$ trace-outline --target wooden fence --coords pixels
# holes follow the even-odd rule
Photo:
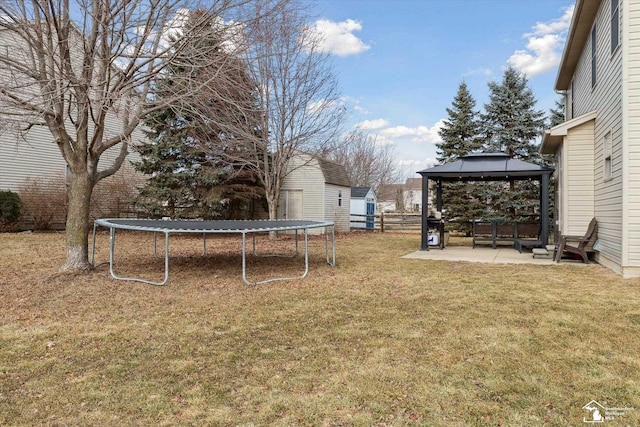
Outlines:
[[[421,232],[421,213],[382,213],[373,215],[357,214],[351,214],[351,227],[353,231],[382,231],[380,232],[390,231]],[[354,227],[354,224],[363,225],[359,227]]]

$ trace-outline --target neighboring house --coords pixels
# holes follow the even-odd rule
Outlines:
[[[375,223],[376,205],[377,201],[376,196],[373,190],[369,187],[351,187],[351,194],[350,211],[351,215],[350,220],[351,221],[350,228],[369,229],[375,229]]]
[[[422,206],[422,178],[407,178],[403,187],[403,200],[404,210],[407,212],[413,212],[417,213],[421,212]]]
[[[640,277],[640,157],[640,0],[635,0],[577,0],[555,86],[556,91],[564,93],[566,121],[546,131],[541,148],[542,153],[556,155],[556,228],[559,234],[584,235],[592,216],[598,220],[598,241],[595,259],[625,277]]]
[[[350,228],[350,181],[344,166],[309,154],[300,153],[292,158],[287,176],[282,183],[278,208],[278,219],[299,219],[325,221],[333,221],[335,225],[335,230],[341,232],[348,232]],[[320,232],[324,229],[314,229]]]
[[[388,212],[395,212],[399,210],[402,204],[401,198],[403,189],[403,184],[385,184],[380,186],[376,194],[377,198],[377,212],[381,213]]]
[[[405,212],[420,213],[422,210],[422,178],[407,178],[404,184],[387,184],[382,186],[377,196],[378,202],[377,204],[379,212]],[[429,194],[429,209],[431,206],[432,194]]]
[[[20,227],[26,229],[39,226],[45,216],[50,227],[56,229],[64,229],[66,219],[66,188],[67,166],[49,130],[43,126],[33,126],[24,138],[5,128],[0,134],[0,190],[8,190],[18,193],[23,201],[23,217]],[[125,163],[117,174],[100,182],[94,191],[92,202],[92,213],[95,217],[116,216],[123,210],[128,209],[128,200],[132,195],[133,184],[142,180],[129,165],[129,159]],[[102,155],[100,162],[102,168],[118,155],[119,146],[109,150]],[[135,131],[133,137],[136,141],[143,137],[141,132]],[[111,129],[118,129],[117,121],[113,119]],[[135,154],[128,155],[130,160]],[[115,189],[120,194],[113,194]]]
[[[0,110],[0,190],[9,190],[19,194],[23,205],[23,217],[20,223],[20,228],[45,227],[60,229],[65,227],[66,218],[68,169],[65,161],[51,133],[41,117],[38,124],[33,124],[34,118],[17,125],[21,130],[15,129],[16,125],[10,125],[9,112]],[[125,194],[125,190],[131,190],[133,181],[140,182],[141,176],[134,173],[127,160],[117,174],[103,180],[95,187],[92,200],[92,216],[116,216],[125,206],[132,194]],[[123,118],[118,116],[116,102],[113,108],[107,113],[104,139],[118,134],[123,126]],[[26,50],[17,45],[20,41],[7,30],[0,30],[0,49],[16,52],[16,55],[25,55]],[[119,155],[120,144],[102,153],[98,167],[103,170]],[[20,82],[21,76],[11,76],[4,66],[0,71],[0,79],[15,79]],[[69,118],[65,124],[66,130],[70,135],[75,136],[74,122]],[[131,144],[135,144],[145,136],[138,130],[131,135]],[[34,91],[33,82],[26,80],[23,86],[25,91]],[[136,155],[131,153],[129,159]]]

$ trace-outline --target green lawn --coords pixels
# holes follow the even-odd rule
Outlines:
[[[171,276],[166,287],[112,280],[105,265],[89,275],[57,275],[57,270],[64,262],[64,235],[52,234],[0,234],[0,425],[145,426],[205,425],[216,426],[405,426],[576,426],[592,415],[582,407],[594,400],[606,408],[634,408],[608,425],[640,425],[640,280],[623,279],[601,265],[501,265],[400,259],[420,247],[418,234],[361,234],[337,236],[338,265],[334,269],[324,263],[324,239],[313,239],[309,276],[303,280],[248,287],[242,281],[238,238],[211,238],[207,258],[200,257],[201,243],[196,238],[172,239],[172,254],[188,256],[171,259]],[[163,260],[152,258],[148,236],[124,233],[117,237],[122,259],[117,265],[119,271],[146,274],[159,280]],[[266,276],[274,266],[298,274],[301,260],[252,259],[249,274]],[[108,234],[98,238],[98,259],[107,259]]]

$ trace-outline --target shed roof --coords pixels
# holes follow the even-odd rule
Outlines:
[[[526,179],[552,173],[554,169],[543,166],[523,161],[519,159],[511,158],[506,153],[475,153],[462,157],[456,161],[416,172],[425,177],[446,180],[502,180],[511,178],[516,179]]]
[[[351,190],[351,197],[352,199],[357,198],[365,198],[371,189],[371,187],[352,187]]]
[[[351,186],[350,179],[347,173],[345,166],[319,157],[317,159],[321,169],[325,178],[325,183],[340,186],[349,187]]]

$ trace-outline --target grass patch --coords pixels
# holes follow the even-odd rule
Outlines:
[[[598,265],[503,265],[400,259],[420,247],[419,236],[408,234],[357,234],[337,236],[338,264],[334,269],[324,263],[324,239],[312,238],[309,276],[302,281],[274,282],[250,288],[242,282],[239,239],[221,237],[208,240],[208,256],[200,257],[201,241],[196,238],[172,238],[171,275],[166,287],[111,280],[106,266],[86,275],[55,275],[64,260],[64,235],[52,234],[0,234],[0,425],[263,425],[444,426],[579,425],[589,413],[581,408],[593,399],[607,407],[635,407],[612,425],[638,425],[640,421],[640,280],[622,278]],[[119,233],[117,271],[161,276],[163,260],[154,258],[144,234]],[[262,259],[250,259],[250,274],[262,277],[274,269],[299,274],[301,260]],[[98,235],[97,260],[108,259],[108,234]]]

